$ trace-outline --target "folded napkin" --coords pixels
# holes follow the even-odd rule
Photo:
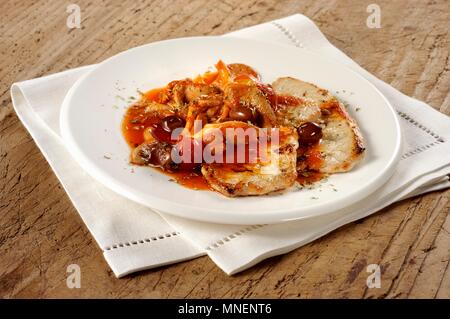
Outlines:
[[[40,78],[13,84],[11,92],[14,107],[18,116],[28,130],[59,179],[80,215],[102,250],[108,263],[117,277],[141,270],[194,258],[206,254],[222,269],[228,274],[234,274],[251,266],[268,257],[284,253],[310,242],[345,224],[369,215],[396,201],[412,196],[449,187],[450,161],[450,119],[424,103],[407,96],[367,72],[329,42],[311,20],[298,14],[231,33],[225,36],[249,38],[290,44],[326,56],[345,64],[371,82],[387,97],[398,113],[404,139],[403,154],[395,174],[384,186],[364,200],[351,206],[327,215],[300,221],[271,225],[221,225],[188,220],[157,212],[126,199],[106,188],[86,174],[70,156],[60,137],[59,126],[59,111],[65,95],[74,82],[94,66],[87,66]]]

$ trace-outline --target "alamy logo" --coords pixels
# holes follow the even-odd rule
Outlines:
[[[80,266],[76,264],[72,264],[67,267],[67,273],[69,274],[66,280],[67,287],[70,289],[79,288],[81,288],[81,273]]]
[[[66,11],[69,15],[66,20],[66,24],[69,29],[80,28],[81,28],[81,11],[80,7],[76,4],[69,4],[66,9]]]
[[[381,9],[379,5],[377,4],[371,4],[367,6],[366,11],[371,14],[367,17],[366,23],[367,27],[372,29],[375,28],[381,28]]]
[[[369,289],[376,288],[381,288],[381,269],[379,265],[377,264],[369,264],[366,269],[367,273],[371,273],[367,278],[366,282],[367,286]]]

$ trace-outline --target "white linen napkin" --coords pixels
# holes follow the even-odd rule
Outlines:
[[[14,108],[59,179],[79,213],[100,247],[108,263],[118,278],[133,272],[193,258],[206,254],[229,275],[243,270],[268,257],[284,253],[303,245],[345,224],[369,215],[396,201],[412,196],[449,187],[450,161],[450,119],[424,103],[406,96],[367,72],[329,42],[311,20],[299,14],[231,33],[225,36],[243,37],[290,44],[329,57],[347,65],[373,83],[388,99],[397,111],[400,118],[404,142],[403,156],[394,175],[382,188],[362,201],[332,214],[306,220],[274,225],[221,225],[188,220],[156,212],[117,195],[88,176],[69,155],[59,135],[59,112],[62,101],[67,91],[77,79],[94,66],[83,67],[36,79],[13,84],[11,91]]]

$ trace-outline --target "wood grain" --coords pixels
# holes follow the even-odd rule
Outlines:
[[[220,34],[295,13],[302,13],[314,20],[330,41],[371,72],[405,93],[425,101],[443,113],[450,114],[449,36],[450,4],[447,0],[387,1],[314,0],[302,1],[249,0],[177,1],[101,1],[76,0],[82,11],[82,29],[67,29],[66,1],[43,0],[35,1],[5,1],[0,2],[1,19],[0,26],[0,290],[0,296],[7,298],[28,297],[178,297],[182,298],[223,297],[268,297],[429,298],[450,298],[450,191],[440,191],[397,203],[368,218],[346,226],[312,243],[285,255],[271,258],[244,272],[231,277],[227,276],[206,257],[132,275],[120,280],[116,279],[105,262],[101,253],[43,157],[12,110],[9,87],[14,82],[97,62],[128,48],[157,40],[194,35]],[[382,284],[380,289],[367,289],[366,284],[366,266],[372,262],[382,266]],[[74,263],[80,265],[82,272],[82,288],[69,290],[66,285],[66,266]],[[374,2],[381,6],[382,27],[377,29],[366,28],[367,5]]]

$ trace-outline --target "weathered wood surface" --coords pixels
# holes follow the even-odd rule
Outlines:
[[[93,240],[45,160],[12,110],[9,87],[14,82],[97,62],[128,48],[157,40],[193,35],[219,34],[300,12],[312,18],[333,43],[369,70],[405,93],[425,101],[443,113],[450,114],[449,36],[450,4],[447,0],[413,1],[376,1],[381,6],[382,29],[366,28],[367,5],[375,1],[326,0],[290,1],[260,0],[180,1],[101,1],[76,0],[82,11],[82,29],[69,30],[66,26],[66,1],[43,0],[37,1],[3,0],[0,4],[0,231],[0,297],[274,297],[355,297],[378,298],[450,297],[450,191],[440,191],[400,202],[362,221],[348,225],[315,242],[286,255],[272,258],[236,276],[228,277],[206,257],[133,275],[119,280],[114,277]],[[366,289],[366,265],[374,262],[382,266],[382,285],[380,289]],[[82,271],[82,289],[68,289],[66,285],[66,266],[73,263],[79,264]]]

